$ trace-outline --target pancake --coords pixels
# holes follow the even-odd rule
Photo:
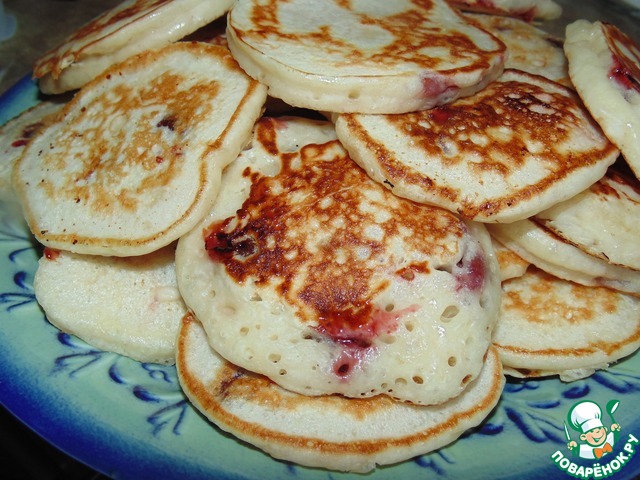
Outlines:
[[[33,136],[52,121],[55,115],[65,103],[51,100],[45,100],[23,112],[0,127],[0,200],[12,200],[16,197],[13,191],[11,178],[14,165],[23,152],[26,145]]]
[[[177,286],[174,263],[175,245],[170,245],[145,256],[121,258],[75,254],[46,248],[38,264],[34,279],[34,292],[49,321],[60,330],[78,337],[95,348],[124,355],[138,361],[174,365],[176,340],[180,321],[186,310]]]
[[[112,65],[146,50],[158,48],[178,40],[225,14],[232,4],[232,0],[127,0],[116,7],[102,14],[86,24],[64,40],[61,44],[45,54],[35,63],[33,75],[37,80],[42,92],[52,94],[77,89],[98,76]]]
[[[218,192],[221,170],[234,159],[245,144],[265,102],[266,88],[245,75],[232,58],[227,49],[203,43],[178,42],[156,50],[151,50],[117,65],[79,91],[63,110],[64,120],[40,131],[30,142],[14,169],[13,184],[32,232],[38,241],[47,246],[76,253],[125,256],[146,254],[172,242],[192,228],[209,209]]]
[[[506,45],[508,54],[505,64],[505,69],[515,69],[543,76],[567,86],[572,87],[568,72],[568,65],[563,48],[563,39],[555,37],[526,21],[506,16],[484,14],[468,13],[464,17],[476,23],[498,38]]]
[[[615,265],[640,271],[640,252],[637,247],[640,231],[640,182],[632,175],[627,175],[613,166],[604,177],[585,191],[536,215],[535,220],[553,233],[586,253]]]
[[[494,335],[494,344],[498,351],[507,374],[519,377],[532,377],[555,375],[566,381],[583,378],[635,352],[640,346],[640,299],[607,288],[587,287],[559,279],[535,268],[530,268],[524,276],[503,283],[503,298],[500,319]]]
[[[511,222],[526,218],[577,194],[602,177],[618,155],[618,150],[607,140],[573,91],[548,79],[516,70],[506,70],[501,77],[476,95],[431,110],[399,115],[340,114],[336,118],[336,130],[339,138],[352,157],[375,180],[391,189],[394,194],[422,203],[437,205],[459,214],[466,219],[482,222]]]
[[[371,180],[345,153],[330,122],[280,117],[260,120],[249,147],[224,172],[221,191],[208,217],[177,242],[176,261],[179,288],[187,305],[203,324],[213,348],[223,357],[242,368],[262,374],[288,389],[308,396],[336,393],[359,398],[383,394],[418,404],[436,404],[457,396],[479,374],[499,309],[499,273],[490,238],[482,224],[466,223],[445,210],[416,204],[400,198]]]
[[[499,241],[492,237],[493,248],[498,262],[501,275],[501,281],[503,282],[512,278],[516,278],[522,276],[527,270],[530,264],[529,262],[525,260],[514,252],[506,247]]]
[[[454,441],[467,430],[480,424],[498,402],[504,383],[500,364],[494,351],[490,349],[480,376],[470,384],[463,394],[439,406],[416,406],[394,401],[384,396],[365,399],[349,399],[339,396],[310,397],[296,394],[281,388],[266,378],[243,370],[227,362],[209,347],[205,331],[197,320],[187,314],[183,321],[178,341],[177,371],[180,384],[191,403],[212,422],[223,430],[261,449],[273,457],[308,466],[344,471],[367,472],[379,465],[395,463],[435,450]]]
[[[366,2],[342,2],[338,0],[293,0],[286,2],[271,2],[263,0],[238,0],[228,14],[227,37],[232,54],[250,75],[269,86],[269,94],[294,106],[332,112],[399,113],[428,108],[470,95],[483,88],[501,73],[505,54],[505,47],[498,39],[468,22],[443,0],[424,2],[373,0]]]
[[[531,21],[535,19],[544,20],[552,20],[561,16],[562,12],[562,6],[551,0],[449,0],[449,3],[463,11],[467,11],[481,13],[508,16],[515,17],[527,21]]]
[[[508,224],[493,224],[488,226],[492,235],[507,247],[527,261],[552,275],[587,286],[604,286],[627,293],[640,295],[640,271],[618,266],[596,256],[592,256],[556,234],[541,222],[536,221],[535,217]]]
[[[579,20],[567,26],[564,49],[569,63],[569,73],[577,91],[593,117],[600,125],[611,141],[617,145],[625,159],[636,175],[640,177],[640,47],[629,37],[613,25],[600,22],[589,23],[585,20]]]

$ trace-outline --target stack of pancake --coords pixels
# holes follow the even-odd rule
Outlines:
[[[43,58],[33,71],[45,93],[75,92],[64,105],[19,116],[0,132],[14,191],[0,182],[6,195],[15,194],[35,238],[45,247],[34,281],[36,296],[51,323],[97,347],[143,361],[176,364],[182,388],[195,407],[219,427],[279,458],[327,469],[364,472],[438,449],[483,421],[499,400],[506,374],[521,377],[558,375],[565,380],[583,378],[640,348],[640,260],[634,250],[639,205],[637,140],[640,57],[638,47],[614,26],[581,21],[569,27],[565,44],[523,19],[556,17],[558,6],[549,1],[523,11],[521,3],[491,2],[418,2],[258,1],[130,0],[93,21]],[[599,98],[605,83],[608,101]],[[222,21],[227,30],[213,34]]]

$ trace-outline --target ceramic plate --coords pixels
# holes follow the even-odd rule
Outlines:
[[[29,233],[15,204],[0,202],[0,402],[11,412],[52,444],[104,474],[121,479],[183,479],[190,478],[243,479],[368,479],[483,479],[598,478],[631,479],[640,475],[640,455],[635,455],[640,437],[640,354],[628,358],[607,371],[573,383],[563,383],[556,379],[508,382],[499,404],[487,421],[451,445],[438,451],[395,466],[381,468],[366,476],[311,469],[275,460],[213,427],[186,400],[178,385],[175,368],[135,362],[127,358],[97,350],[76,338],[62,333],[49,324],[34,298],[32,281],[41,250]],[[615,422],[621,425],[621,432],[610,453],[598,460],[587,460],[572,456],[567,447],[567,436],[580,443],[579,433],[564,426],[570,407],[581,401],[595,401],[602,409],[602,422],[608,427]],[[26,77],[0,99],[0,124],[38,101],[37,87]],[[617,400],[617,408],[610,416],[605,405]]]

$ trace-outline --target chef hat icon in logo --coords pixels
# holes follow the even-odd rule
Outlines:
[[[577,404],[569,411],[568,420],[571,425],[574,429],[583,433],[586,433],[595,428],[603,427],[603,424],[601,420],[602,414],[602,410],[596,403],[589,401],[584,401]]]

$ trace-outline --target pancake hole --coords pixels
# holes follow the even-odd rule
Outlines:
[[[442,314],[441,315],[441,321],[446,323],[447,322],[448,322],[457,316],[459,312],[459,308],[457,306],[451,305],[447,307],[446,307]]]
[[[254,293],[250,298],[251,301],[257,302],[262,301],[262,297],[257,293]]]
[[[381,342],[382,342],[389,345],[395,343],[396,339],[395,335],[385,334],[379,337]]]
[[[280,369],[279,372],[278,372],[280,376],[283,376],[287,374],[287,371],[284,369]]]
[[[454,356],[452,356],[448,358],[448,365],[452,367],[454,367],[456,365],[457,361],[456,357]]]
[[[451,266],[449,265],[444,265],[436,267],[436,270],[439,271],[447,273],[452,274],[453,270]]]
[[[252,360],[254,357],[254,353],[252,349],[246,349],[245,352],[245,356],[247,360]]]
[[[471,375],[467,374],[462,380],[461,385],[463,386],[467,384],[471,379],[472,378]]]
[[[405,328],[408,332],[412,332],[414,330],[415,326],[416,325],[412,322],[406,322],[404,326],[405,326]]]
[[[281,356],[282,355],[273,353],[268,356],[269,361],[273,363],[277,363],[281,360]]]
[[[336,373],[341,376],[347,376],[350,370],[350,366],[348,363],[344,363],[336,368]]]
[[[237,311],[235,307],[230,305],[227,305],[223,307],[222,306],[221,313],[226,316],[231,316],[235,315]]]
[[[395,379],[395,384],[399,386],[402,386],[407,384],[407,383],[406,379],[400,377]]]
[[[352,100],[358,99],[360,96],[361,92],[358,90],[351,90],[348,95],[348,98]]]
[[[388,384],[386,383],[382,383],[380,387],[382,390],[386,390],[388,388]]]
[[[239,332],[241,336],[246,336],[249,332],[249,328],[245,326],[241,328]]]
[[[276,341],[280,338],[279,337],[277,334],[274,334],[269,337],[270,342],[271,341]]]
[[[422,385],[424,382],[423,378],[420,376],[416,376],[412,377],[412,380],[415,384]]]
[[[394,310],[395,306],[395,305],[390,303],[385,306],[385,310],[386,312],[390,312]]]

